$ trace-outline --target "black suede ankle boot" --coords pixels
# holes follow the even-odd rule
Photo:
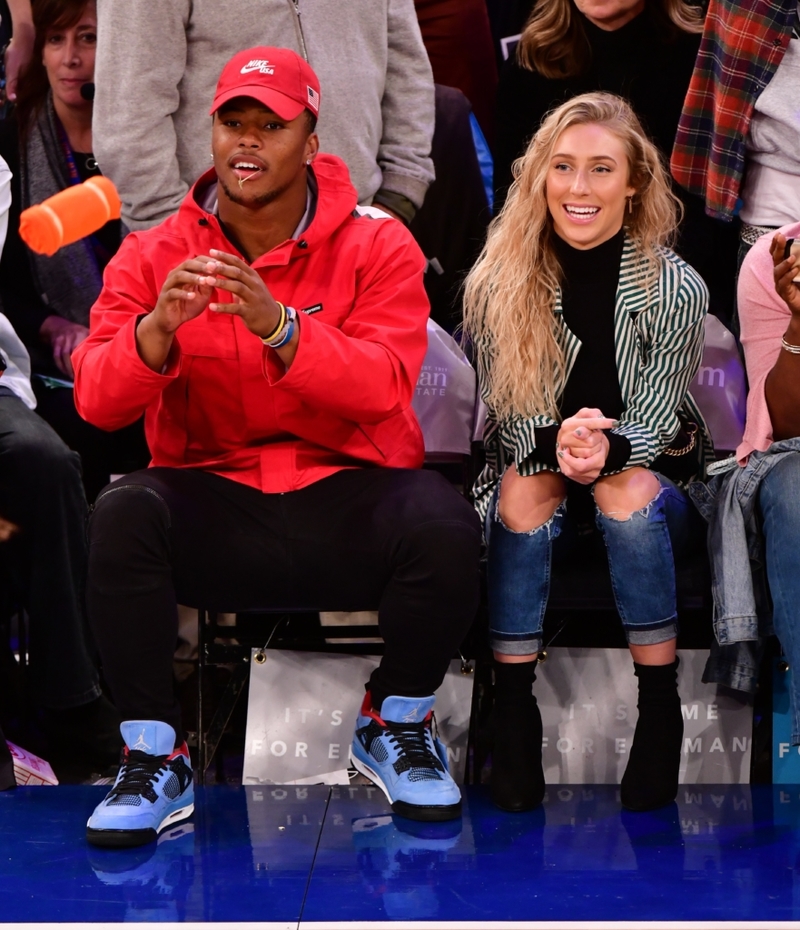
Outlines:
[[[683,734],[683,721],[677,685],[678,660],[667,666],[649,666],[633,663],[639,686],[639,714],[628,764],[621,783],[621,804],[631,811],[645,811],[662,807],[675,800],[678,789],[678,780]]]
[[[542,720],[536,699],[532,693],[537,661],[521,663],[494,663],[495,681],[495,698],[493,724],[494,745],[492,755],[490,786],[492,801],[502,810],[517,812],[533,809],[542,803],[545,785],[542,763]]]

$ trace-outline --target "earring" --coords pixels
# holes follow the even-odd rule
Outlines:
[[[211,152],[209,158],[210,156],[210,160],[213,160],[214,156],[213,152]]]
[[[311,165],[312,161],[313,160],[309,159],[306,161],[306,165],[309,166]]]
[[[628,203],[628,213],[632,215],[632,196],[627,197]]]

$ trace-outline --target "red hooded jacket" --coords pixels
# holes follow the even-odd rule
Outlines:
[[[236,316],[206,311],[178,329],[164,373],[155,373],[140,360],[134,339],[138,317],[153,310],[168,273],[182,262],[215,248],[239,255],[239,250],[224,237],[217,218],[200,207],[197,198],[216,180],[213,171],[205,174],[188,194],[178,213],[151,230],[129,234],[105,271],[103,291],[91,312],[90,335],[73,353],[76,407],[85,420],[109,431],[131,423],[144,413],[153,466],[201,468],[271,493],[299,489],[346,467],[421,467],[424,450],[421,432],[410,404],[427,345],[428,303],[423,285],[424,258],[409,232],[396,220],[355,216],[356,194],[344,163],[333,155],[319,155],[313,166],[319,192],[314,218],[299,240],[289,239],[252,263],[275,298],[299,311],[300,335],[297,353],[289,370]],[[211,301],[226,302],[231,295],[217,290]]]

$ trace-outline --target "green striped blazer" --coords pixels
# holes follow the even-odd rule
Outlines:
[[[701,440],[701,471],[714,458],[709,430],[688,388],[701,362],[708,297],[706,286],[700,276],[671,250],[661,249],[662,262],[657,278],[646,283],[646,262],[627,235],[623,247],[615,307],[615,354],[624,408],[616,433],[626,436],[631,444],[631,454],[626,467],[649,466],[670,443],[680,428],[679,412],[699,425]],[[520,416],[498,422],[489,412],[484,432],[487,462],[474,487],[476,506],[484,515],[494,486],[508,464],[515,463],[520,474],[528,477],[549,467],[530,457],[535,449],[535,428],[557,423],[547,413],[528,418]],[[565,379],[569,376],[582,344],[563,322],[560,291],[554,309],[554,323],[565,350]]]

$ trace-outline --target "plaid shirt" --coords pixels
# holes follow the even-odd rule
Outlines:
[[[705,198],[707,214],[728,221],[734,215],[745,166],[747,132],[756,99],[772,78],[788,46],[797,14],[797,0],[711,0],[698,55],[679,124],[671,162],[672,176],[687,190]]]

